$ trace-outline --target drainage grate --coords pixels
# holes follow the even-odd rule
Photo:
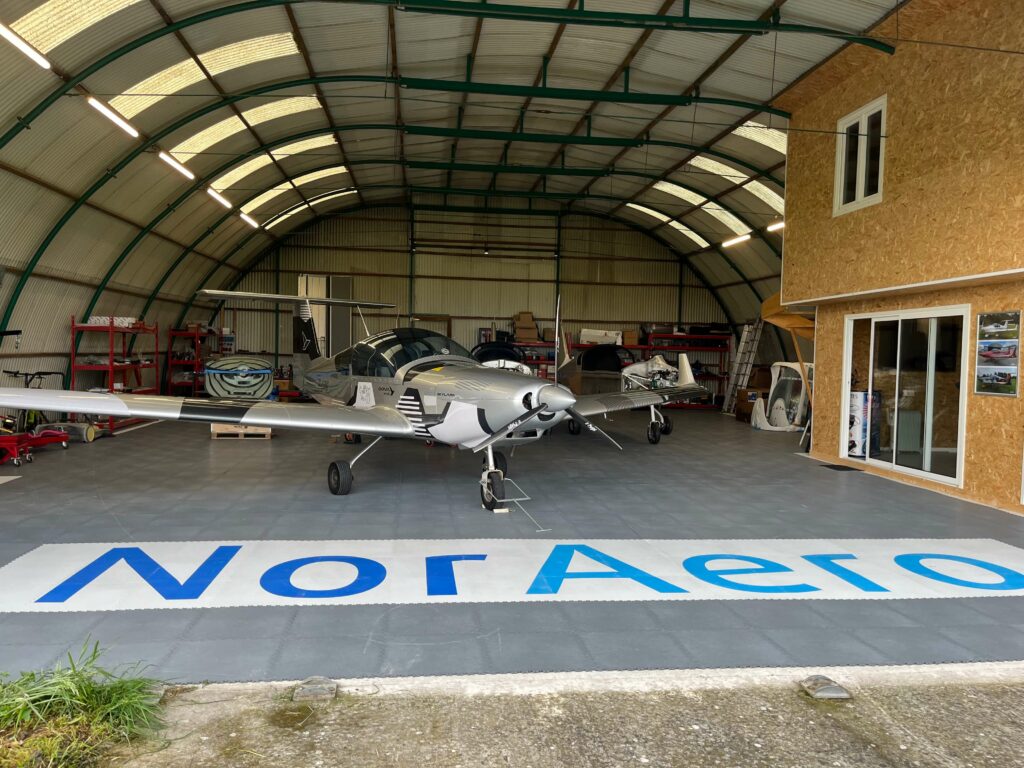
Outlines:
[[[842,472],[861,472],[864,471],[858,468],[844,465],[823,464],[824,468]]]

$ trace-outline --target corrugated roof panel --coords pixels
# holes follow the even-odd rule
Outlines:
[[[125,9],[144,0],[89,0],[85,3],[78,0],[47,0],[10,24],[11,28],[38,50],[45,54],[92,26]]]

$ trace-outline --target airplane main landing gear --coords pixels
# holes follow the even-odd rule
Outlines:
[[[354,479],[352,467],[358,460],[368,452],[383,438],[378,436],[370,445],[365,448],[351,461],[343,460],[334,461],[328,467],[328,485],[330,492],[334,495],[348,495],[351,491]]]
[[[669,417],[664,415],[654,406],[650,406],[651,421],[648,428],[647,433],[648,441],[652,444],[659,444],[662,435],[670,435],[674,427]]]
[[[330,491],[333,495],[348,495],[351,491],[353,480],[353,474],[349,462],[345,460],[340,460],[330,463],[328,471],[328,484]]]
[[[481,488],[481,502],[483,507],[491,511],[502,509],[506,499],[505,486],[505,479],[508,469],[507,459],[503,454],[488,447],[484,460],[480,484]]]

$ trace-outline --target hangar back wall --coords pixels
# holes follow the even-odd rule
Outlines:
[[[390,207],[326,216],[267,252],[237,286],[237,290],[295,292],[299,274],[353,276],[353,295],[363,299],[397,304],[397,310],[366,314],[371,332],[406,323],[411,310],[416,316],[450,315],[454,339],[470,348],[476,343],[477,330],[494,322],[504,330],[514,312],[531,310],[543,326],[553,326],[556,293],[561,293],[563,323],[567,331],[577,332],[582,327],[621,329],[647,322],[726,323],[725,313],[690,268],[680,266],[676,254],[654,239],[623,224],[587,215],[541,216],[410,209]],[[237,329],[239,348],[257,351],[291,353],[290,312],[280,317],[284,330],[276,335],[274,310],[270,305],[227,309],[218,322]]]

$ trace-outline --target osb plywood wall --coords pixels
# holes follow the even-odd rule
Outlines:
[[[913,0],[899,13],[897,52],[892,57],[857,45],[848,48],[781,97],[775,104],[792,112],[787,169],[787,211],[783,300],[788,302],[1024,267],[1024,156],[1022,94],[1024,90],[1024,56],[975,50],[968,46],[1024,50],[1024,2],[1003,0]],[[882,203],[832,218],[837,120],[885,94],[889,99]],[[874,31],[882,37],[897,37],[897,18],[893,14]],[[967,48],[922,44],[906,39],[954,42]]]
[[[813,455],[833,462],[838,457],[841,421],[846,412],[842,405],[842,363],[845,315],[970,304],[972,313],[963,337],[969,348],[967,370],[963,385],[967,388],[967,428],[965,444],[964,486],[962,490],[923,480],[916,480],[904,474],[880,472],[906,481],[950,492],[972,500],[1023,513],[1020,502],[1022,459],[1024,448],[1024,399],[1017,397],[974,395],[974,382],[978,313],[1018,310],[1024,308],[1024,293],[1018,284],[978,286],[970,289],[949,290],[820,306],[817,316]],[[854,365],[866,388],[868,356],[865,344],[855,345]],[[937,392],[936,408],[955,407],[948,399],[954,387],[943,385]],[[943,430],[935,435],[937,444],[950,445],[952,435]]]

